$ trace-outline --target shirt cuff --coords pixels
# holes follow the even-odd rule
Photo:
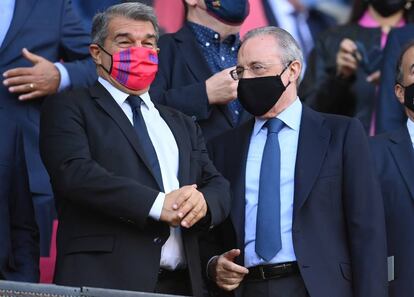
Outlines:
[[[69,75],[67,70],[63,64],[59,62],[54,63],[60,74],[60,83],[58,88],[58,92],[59,92],[69,87],[70,87],[71,83]]]
[[[161,215],[164,202],[165,198],[165,194],[164,193],[160,192],[154,202],[151,208],[149,213],[149,217],[153,218],[155,220],[159,221]]]
[[[212,261],[220,256],[217,255],[212,257],[211,257],[208,262],[206,266],[206,275],[208,279],[214,281],[211,277],[209,271],[209,267]]]

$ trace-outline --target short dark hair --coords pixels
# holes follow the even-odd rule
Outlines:
[[[395,80],[396,84],[402,84],[403,78],[403,72],[402,61],[404,56],[407,51],[413,47],[414,47],[414,38],[406,43],[405,44],[401,52],[397,61],[396,68],[396,75]]]
[[[111,19],[115,17],[123,17],[128,18],[133,20],[146,21],[151,22],[154,28],[156,35],[157,41],[159,36],[159,31],[157,19],[155,14],[153,8],[149,6],[142,3],[136,2],[128,2],[130,3],[125,3],[114,5],[110,7],[103,12],[97,13],[94,17],[92,23],[92,31],[91,35],[92,39],[92,42],[103,46],[103,44],[108,35],[108,25]]]

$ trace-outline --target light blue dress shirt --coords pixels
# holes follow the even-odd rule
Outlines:
[[[282,248],[269,263],[259,257],[255,251],[256,223],[260,170],[263,152],[267,136],[267,128],[263,126],[266,121],[257,117],[251,137],[246,166],[246,186],[245,223],[245,266],[250,267],[263,264],[288,262],[296,260],[293,246],[292,233],[292,224],[294,193],[294,181],[296,157],[299,135],[302,111],[302,105],[298,97],[290,106],[276,117],[285,122],[285,126],[279,133],[279,140],[281,155],[280,189],[281,205],[280,215],[281,221],[281,230]]]
[[[12,22],[14,12],[15,8],[15,0],[0,0],[0,47],[1,47],[9,29]],[[57,62],[53,64],[57,67],[60,74],[60,83],[58,89],[60,91],[70,86],[71,84],[70,78],[66,68],[64,67],[62,63]]]
[[[408,130],[413,146],[414,149],[414,123],[409,117],[407,121],[407,126]]]

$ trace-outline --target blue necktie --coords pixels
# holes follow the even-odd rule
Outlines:
[[[261,165],[259,187],[259,194],[257,212],[255,252],[266,261],[270,261],[278,252],[281,248],[280,211],[280,150],[278,138],[278,134],[284,125],[282,121],[276,118],[267,121],[265,125],[268,130],[267,138],[263,153]]]
[[[130,106],[132,110],[133,116],[133,125],[139,140],[141,146],[149,163],[154,174],[161,191],[164,191],[161,172],[159,162],[154,148],[150,138],[148,132],[146,125],[141,112],[141,105],[142,99],[138,96],[129,96],[127,99]]]

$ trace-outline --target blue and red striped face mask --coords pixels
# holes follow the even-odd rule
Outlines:
[[[126,49],[118,51],[111,55],[102,47],[98,45],[103,51],[111,57],[111,67],[108,71],[102,64],[101,67],[108,72],[111,77],[128,89],[136,91],[143,90],[150,86],[158,70],[158,58],[157,51],[153,49],[144,47],[130,47]]]

